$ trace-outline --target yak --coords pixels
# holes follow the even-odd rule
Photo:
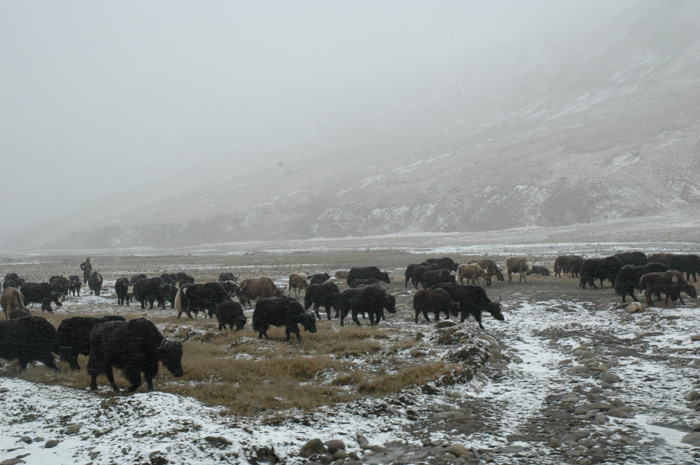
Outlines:
[[[507,273],[509,282],[512,282],[512,274],[517,273],[519,274],[519,282],[523,280],[527,281],[526,277],[526,273],[528,269],[527,259],[523,257],[510,257],[506,259],[505,266]]]
[[[665,304],[668,304],[669,297],[674,300],[678,298],[683,305],[684,303],[680,292],[684,292],[692,298],[697,298],[697,292],[694,286],[688,283],[683,276],[682,272],[675,270],[668,270],[668,271],[656,273],[648,273],[641,276],[639,283],[639,288],[645,291],[646,301],[648,305],[653,305],[652,294],[657,293],[665,293]]]
[[[56,351],[62,360],[69,363],[71,370],[79,370],[78,355],[81,354],[87,356],[90,350],[90,336],[93,329],[97,324],[109,321],[125,321],[124,317],[118,316],[92,317],[82,317],[78,316],[63,320],[59,326],[56,333]]]
[[[640,278],[646,273],[659,272],[663,272],[668,270],[668,266],[662,263],[649,263],[642,266],[626,265],[621,268],[614,282],[614,287],[616,294],[622,296],[622,302],[626,303],[626,296],[629,295],[634,301],[638,301],[634,294],[635,289],[639,289]]]
[[[120,277],[115,282],[115,291],[117,295],[118,305],[126,305],[128,306],[133,295],[133,289],[129,279],[125,277]]]
[[[321,273],[313,274],[309,279],[309,284],[320,284],[324,283],[330,279],[330,275],[329,274],[324,272],[325,273]]]
[[[283,296],[283,291],[277,288],[277,287],[272,279],[265,277],[254,279],[246,279],[240,282],[241,294],[239,298],[241,304],[245,306],[251,304],[253,300],[257,300],[270,297],[279,297]]]
[[[13,288],[9,287],[6,289],[4,289],[0,297],[0,305],[5,313],[6,319],[10,319],[10,314],[13,310],[17,310],[19,309],[24,310],[25,307],[24,302],[24,298],[20,290]]]
[[[434,258],[430,258],[425,261],[425,263],[432,264],[437,264],[443,269],[450,271],[456,271],[458,267],[458,264],[448,257],[443,257],[438,259]]]
[[[308,283],[306,275],[302,273],[293,273],[289,276],[289,280],[288,289],[290,296],[293,290],[295,297],[299,298],[300,293],[308,288]]]
[[[29,362],[38,361],[53,370],[57,370],[53,354],[56,346],[56,330],[51,323],[41,317],[27,316],[18,319],[0,320],[0,357],[9,360],[18,359],[20,366],[20,370],[24,370]]]
[[[242,330],[247,322],[247,319],[243,312],[242,306],[237,302],[229,300],[217,304],[214,310],[214,313],[218,321],[219,332],[227,326],[232,330],[235,324],[236,328],[236,331]]]
[[[347,282],[358,279],[376,279],[379,281],[384,282],[388,284],[390,283],[390,278],[388,272],[382,272],[378,267],[374,266],[370,266],[368,267],[352,267],[348,273]]]
[[[460,314],[460,322],[464,322],[469,315],[473,315],[480,328],[484,329],[481,316],[482,311],[487,311],[496,319],[500,321],[504,321],[504,317],[502,313],[499,301],[493,302],[488,298],[483,288],[479,286],[462,286],[455,283],[442,283],[435,286],[435,288],[442,289],[448,292],[454,301],[458,302]]]
[[[94,293],[94,295],[99,296],[102,288],[103,283],[103,279],[101,274],[94,270],[90,275],[88,281],[88,287],[90,288],[91,294]]]
[[[210,318],[214,315],[216,306],[221,303],[230,300],[230,296],[222,286],[216,282],[212,282],[201,284],[193,284],[189,283],[181,286],[176,295],[175,300],[175,308],[178,312],[178,319],[184,311],[190,319],[193,312],[196,316],[199,311],[207,311]]]
[[[361,324],[358,318],[358,314],[368,314],[371,326],[377,324],[384,318],[383,310],[386,308],[389,313],[396,313],[396,301],[395,297],[387,293],[378,285],[372,285],[364,287],[344,290],[339,300],[341,326],[344,326],[344,319],[352,311],[352,320],[359,326]]]
[[[492,277],[496,275],[497,281],[503,282],[505,280],[503,274],[494,261],[490,259],[483,259],[475,262],[478,265],[485,270],[486,280],[486,285],[490,286],[492,282]]]
[[[97,390],[97,375],[105,374],[111,386],[115,392],[119,392],[119,388],[114,379],[112,367],[122,370],[124,376],[130,383],[128,392],[135,392],[141,384],[141,373],[143,372],[149,390],[153,390],[153,379],[157,376],[159,360],[175,377],[182,377],[184,373],[182,365],[183,344],[189,336],[182,341],[167,340],[150,320],[143,318],[138,318],[127,321],[110,321],[97,324],[93,329],[90,336],[90,349],[87,370],[91,377],[90,389]]]
[[[313,305],[315,314],[318,320],[321,317],[318,311],[320,307],[324,307],[329,321],[331,318],[331,308],[335,308],[335,317],[339,317],[339,305],[340,291],[337,285],[331,282],[325,282],[320,284],[312,284],[308,286],[304,298],[304,309],[307,310]]]
[[[26,282],[19,288],[23,295],[25,304],[34,303],[41,303],[42,313],[45,311],[53,313],[51,306],[52,301],[58,306],[62,306],[63,295],[58,292],[54,292],[49,283],[40,283]]]
[[[624,265],[622,261],[617,257],[613,256],[602,258],[591,258],[584,261],[580,270],[580,280],[579,287],[586,288],[586,284],[590,284],[595,289],[597,288],[595,284],[595,279],[599,279],[601,287],[603,287],[604,280],[609,280],[613,285],[618,274]]]
[[[258,331],[258,338],[260,339],[264,336],[268,339],[267,331],[270,326],[284,326],[286,329],[286,338],[288,342],[292,333],[296,335],[298,343],[301,339],[298,324],[302,324],[306,331],[314,333],[317,331],[315,323],[316,319],[313,313],[304,311],[303,307],[299,301],[291,297],[282,296],[264,298],[257,301],[254,309],[252,322],[254,331]]]
[[[77,275],[70,275],[69,278],[70,283],[69,288],[69,290],[72,296],[80,296],[80,292],[82,284],[82,282],[81,278]]]
[[[457,279],[462,286],[464,279],[467,279],[467,284],[479,285],[479,278],[483,278],[486,279],[487,277],[486,271],[479,264],[473,263],[475,264],[460,264],[457,269]]]
[[[574,277],[578,277],[581,266],[584,260],[582,256],[572,255],[565,255],[556,257],[554,264],[554,271],[555,277],[561,277],[562,273],[570,273],[572,278]]]
[[[439,322],[439,316],[441,312],[445,313],[447,319],[449,319],[450,315],[457,316],[459,311],[459,306],[457,302],[453,301],[451,295],[443,289],[424,289],[416,292],[413,299],[413,304],[415,312],[415,323],[418,323],[419,315],[422,313],[426,321],[430,324],[430,319],[428,315],[430,311],[434,312],[435,320]]]

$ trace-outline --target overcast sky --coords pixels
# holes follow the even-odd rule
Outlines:
[[[263,148],[301,142],[312,135],[311,129],[338,114],[365,104],[393,87],[408,75],[429,74],[429,70],[541,31],[581,27],[607,19],[631,3],[591,0],[319,1],[19,1],[0,0],[0,145],[3,172],[0,195],[4,202],[3,228],[34,222],[37,214],[64,213],[90,199],[146,187],[157,193],[159,181],[199,161],[221,163],[222,171],[245,170],[266,162]]]

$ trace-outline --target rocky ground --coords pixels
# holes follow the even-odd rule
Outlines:
[[[423,260],[424,256],[394,251],[369,251],[361,252],[300,252],[293,254],[257,253],[239,256],[92,257],[107,282],[125,274],[186,270],[200,278],[231,270],[248,277],[267,275],[282,283],[291,271],[333,271],[355,265],[375,264],[391,271],[394,279],[388,290],[397,297],[398,315],[386,321],[415,336],[419,333],[444,340],[454,337],[450,356],[459,357],[459,344],[469,337],[488,360],[468,377],[437,381],[388,398],[329,409],[312,416],[291,414],[278,428],[285,428],[286,439],[267,448],[259,444],[254,455],[247,454],[241,463],[427,463],[636,463],[691,464],[700,461],[700,309],[697,300],[687,299],[685,304],[622,306],[607,282],[604,289],[580,289],[575,279],[531,276],[524,282],[496,282],[486,290],[491,299],[501,298],[506,321],[501,323],[485,315],[483,332],[473,323],[412,323],[412,291],[405,289],[401,273],[407,264]],[[53,274],[71,274],[83,257],[56,257],[3,263],[3,270],[44,279]],[[1,449],[0,464],[33,463],[15,447]],[[180,463],[175,459],[153,455],[149,463]],[[348,410],[359,418],[343,427]],[[217,436],[209,436],[211,442],[227,435],[222,428]],[[194,454],[181,460],[203,460]],[[6,402],[0,409],[10,417]],[[547,256],[537,264],[547,264]]]

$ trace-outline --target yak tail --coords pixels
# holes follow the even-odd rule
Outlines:
[[[182,299],[183,289],[186,289],[184,288],[180,288],[175,296],[174,305],[175,310],[179,313],[185,310],[183,308]]]
[[[645,290],[646,284],[644,275],[642,275],[638,283],[638,288],[641,290]]]

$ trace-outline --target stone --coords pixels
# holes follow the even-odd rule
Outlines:
[[[369,442],[366,437],[362,435],[358,435],[357,437],[357,441],[360,448],[363,449],[367,449],[369,446]]]
[[[27,436],[24,436],[20,439],[27,444],[29,444],[33,443],[33,441],[31,437]]]
[[[681,443],[691,444],[695,446],[700,446],[700,432],[695,432],[687,434],[681,439]]]
[[[44,446],[46,448],[51,448],[56,447],[59,443],[59,441],[57,440],[47,440]]]
[[[27,463],[22,458],[29,454],[25,454],[27,455],[23,455],[13,458],[6,459],[0,462],[0,465],[14,465],[23,464]]]
[[[618,440],[622,443],[626,445],[635,446],[640,444],[635,440],[631,438],[624,436],[623,436]]]
[[[446,452],[450,453],[456,456],[456,457],[460,457],[465,455],[469,452],[467,448],[460,444],[453,444],[446,449]]]
[[[65,433],[69,435],[75,434],[79,432],[80,430],[80,426],[77,424],[69,424],[66,428],[66,429]]]
[[[618,418],[634,418],[634,414],[630,412],[625,411],[618,408],[613,408],[608,411],[606,415]]]
[[[332,440],[326,441],[325,446],[328,452],[328,453],[333,454],[338,450],[345,450],[346,446],[342,440],[334,439],[330,439]]]
[[[694,401],[700,399],[700,393],[697,391],[692,391],[686,395],[685,399],[688,401]]]
[[[347,454],[345,450],[343,449],[337,449],[336,451],[332,453],[332,458],[335,460],[344,460],[347,456]]]
[[[298,455],[305,458],[308,458],[314,455],[324,454],[326,452],[325,447],[321,439],[316,438],[308,441],[302,447]]]
[[[562,443],[561,442],[558,438],[554,437],[551,437],[549,440],[549,446],[552,448],[557,448],[561,447]]]
[[[434,325],[438,329],[448,328],[451,327],[456,326],[456,323],[453,322],[449,320],[441,320]]]
[[[609,370],[603,374],[603,381],[609,384],[619,383],[622,380],[616,374]]]
[[[232,445],[232,442],[225,438],[216,436],[208,436],[204,438],[210,445],[211,445],[218,448],[225,448]]]
[[[632,302],[625,307],[625,311],[628,313],[636,313],[644,311],[647,307],[645,305],[639,302]]]

